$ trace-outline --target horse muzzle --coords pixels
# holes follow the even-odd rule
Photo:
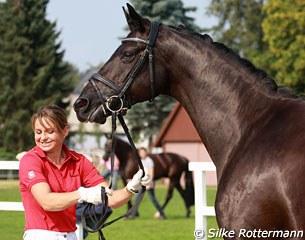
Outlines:
[[[80,122],[97,122],[102,124],[105,123],[106,119],[109,115],[106,112],[103,105],[98,105],[94,107],[90,106],[90,102],[88,99],[81,97],[79,97],[75,102],[73,105],[74,110],[76,113],[77,117]]]
[[[90,106],[90,100],[82,97],[79,97],[75,102],[73,106],[75,111],[77,115],[78,120],[82,122],[96,122],[101,124],[105,123],[107,117],[112,115],[114,113],[124,115],[127,113],[128,107],[125,107],[125,103],[122,98],[116,95],[113,95],[98,105],[94,106]]]

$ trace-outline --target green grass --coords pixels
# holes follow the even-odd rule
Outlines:
[[[1,239],[6,240],[21,240],[23,235],[25,222],[24,219],[24,213],[19,211],[0,211],[0,217],[1,235]],[[18,180],[0,180],[0,201],[4,201],[21,202],[21,198],[19,190],[19,184]]]
[[[139,208],[140,216],[139,218],[132,220],[128,220],[122,219],[115,223],[105,228],[103,231],[107,240],[126,239],[140,240],[144,239],[146,240],[165,239],[186,240],[190,239],[194,240],[193,231],[194,233],[194,207],[192,207],[192,213],[190,218],[185,218],[186,213],[184,205],[179,193],[176,190],[172,199],[165,210],[167,216],[167,220],[160,220],[154,219],[155,210],[148,197],[145,196]],[[21,240],[24,229],[24,217],[23,212],[4,211],[0,211],[1,240]],[[10,181],[0,180],[0,201],[21,201],[19,191],[18,180],[8,180]],[[156,189],[156,195],[160,202],[162,202],[165,196],[167,188],[163,186],[158,185]],[[208,188],[208,205],[213,205],[216,192],[216,188]],[[126,207],[124,206],[115,210],[109,219],[112,219],[125,213]],[[218,228],[214,217],[208,217],[208,228]],[[92,232],[86,240],[97,240],[97,234]]]

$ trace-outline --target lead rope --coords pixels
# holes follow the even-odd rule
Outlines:
[[[101,196],[102,202],[101,206],[102,208],[101,213],[102,213],[99,219],[97,215],[95,209],[95,205],[90,203],[84,203],[85,207],[84,208],[81,216],[83,228],[87,231],[91,233],[98,232],[98,240],[106,240],[106,239],[102,231],[102,228],[106,227],[119,220],[130,215],[133,211],[133,210],[137,208],[143,198],[146,188],[147,187],[143,186],[142,187],[139,198],[137,200],[134,204],[125,214],[105,223],[108,216],[108,197],[105,188],[101,186]],[[112,182],[114,167],[114,158],[115,144],[114,137],[116,129],[116,118],[118,118],[120,122],[129,141],[135,155],[139,167],[143,172],[143,176],[145,176],[145,172],[144,167],[138,152],[132,139],[127,126],[121,114],[117,115],[116,112],[112,112],[112,132],[111,136],[112,140],[111,166],[111,173],[109,186],[110,190],[112,186]],[[95,225],[92,227],[88,227],[86,220],[86,214],[89,216],[91,221]]]

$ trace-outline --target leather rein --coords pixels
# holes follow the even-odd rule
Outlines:
[[[122,39],[122,43],[130,41],[133,42],[146,44],[146,48],[133,69],[128,73],[126,82],[121,88],[111,80],[107,79],[98,73],[93,74],[89,81],[94,87],[101,102],[101,105],[97,108],[101,108],[105,115],[107,116],[106,108],[110,111],[112,116],[112,135],[111,133],[112,140],[111,163],[111,174],[109,184],[110,189],[112,186],[112,182],[114,167],[115,143],[114,139],[116,128],[116,118],[118,118],[130,143],[132,149],[140,169],[143,171],[143,177],[145,174],[143,164],[124,120],[123,115],[126,114],[127,109],[131,107],[131,103],[127,101],[125,93],[132,83],[137,75],[143,67],[148,58],[149,62],[149,68],[151,88],[151,101],[155,96],[154,78],[153,57],[153,51],[152,51],[156,41],[160,23],[152,21],[151,30],[147,41],[140,38],[126,38]],[[142,187],[139,198],[125,214],[110,221],[105,223],[105,221],[108,216],[108,197],[104,187],[102,187],[101,196],[102,202],[102,213],[100,219],[95,212],[95,204],[86,203],[81,216],[83,228],[89,232],[98,232],[99,236],[99,240],[105,240],[105,237],[102,231],[103,228],[125,217],[128,217],[139,204],[143,197],[146,189],[143,185]],[[101,82],[115,91],[115,94],[107,98],[104,97],[101,92],[96,83],[96,81]],[[90,219],[93,223],[95,227],[89,227],[86,222],[86,215],[89,215]],[[114,107],[111,104],[112,101],[117,101],[118,104]]]

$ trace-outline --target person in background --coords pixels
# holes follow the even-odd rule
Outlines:
[[[115,155],[114,160],[114,167],[113,172],[112,185],[112,189],[116,190],[118,188],[117,185],[118,180],[119,176],[119,161],[117,157]],[[101,166],[105,165],[105,169],[102,173],[103,178],[107,180],[110,178],[111,174],[111,158],[110,158],[106,161],[102,159],[99,165]]]
[[[139,155],[143,164],[144,167],[147,168],[149,174],[152,180],[149,185],[145,186],[149,197],[153,205],[157,210],[158,211],[155,217],[159,219],[166,219],[166,218],[165,214],[162,208],[156,198],[154,189],[155,185],[155,182],[153,181],[154,177],[154,164],[153,160],[148,156],[147,148],[142,147],[138,149]],[[132,219],[138,216],[138,209],[135,208],[129,217],[129,219]],[[138,193],[136,196],[136,201],[140,196]]]
[[[76,203],[88,202],[97,205],[102,203],[101,194],[101,188],[104,187],[108,195],[109,207],[116,208],[121,206],[131,199],[135,192],[141,189],[141,185],[146,186],[151,182],[147,172],[143,178],[141,169],[135,174],[130,182],[124,188],[113,191],[109,189],[107,183],[90,161],[81,154],[71,150],[64,144],[64,140],[68,136],[69,130],[66,112],[56,105],[49,105],[40,108],[31,118],[32,125],[36,146],[27,152],[20,161],[19,176],[21,193],[25,216],[25,232],[23,238],[25,240],[78,240],[75,233],[76,227]]]

